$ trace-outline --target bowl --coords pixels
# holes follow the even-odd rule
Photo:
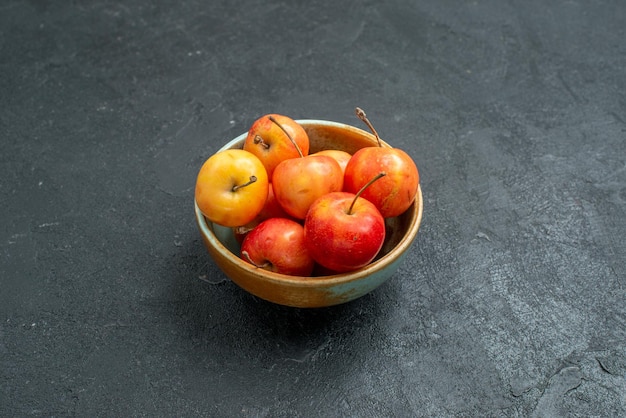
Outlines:
[[[421,187],[419,187],[415,201],[406,212],[397,217],[386,219],[386,240],[376,259],[366,266],[350,272],[325,276],[303,277],[279,274],[256,267],[246,262],[239,257],[240,246],[233,233],[232,229],[215,224],[206,219],[195,204],[196,221],[204,243],[211,257],[224,274],[245,291],[265,300],[282,305],[303,308],[325,307],[345,303],[358,298],[374,290],[394,275],[409,253],[410,248],[418,232],[422,217],[423,207]],[[352,126],[336,122],[320,120],[296,120],[304,128],[310,138],[310,153],[326,149],[337,149],[346,151],[352,154],[362,147],[377,146],[377,140],[372,134]],[[226,143],[219,151],[235,148],[242,148],[247,132]],[[383,140],[383,146],[388,146]]]

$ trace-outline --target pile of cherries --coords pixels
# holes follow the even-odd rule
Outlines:
[[[283,274],[297,276],[328,275],[356,270],[372,262],[382,247],[385,239],[385,218],[396,217],[405,212],[415,200],[419,184],[419,174],[416,164],[406,152],[383,144],[378,134],[362,110],[356,107],[356,114],[373,131],[379,145],[361,148],[352,155],[342,150],[324,150],[309,154],[309,138],[303,127],[294,120],[284,115],[268,114],[256,120],[249,130],[242,149],[231,149],[220,151],[209,157],[201,167],[196,180],[195,199],[199,209],[208,220],[216,224],[232,228],[241,245],[241,258],[257,267]]]

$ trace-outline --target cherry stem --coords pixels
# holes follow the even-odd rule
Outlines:
[[[257,181],[257,177],[253,175],[250,177],[249,181],[243,184],[239,185],[235,185],[232,187],[232,191],[235,192],[241,188],[245,187]]]
[[[253,139],[254,144],[259,144],[266,149],[270,149],[270,145],[264,142],[263,138],[259,135],[255,135],[254,140]]]
[[[282,124],[277,121],[271,114],[269,117],[270,121],[271,121],[277,125],[287,136],[298,152],[300,157],[304,157],[303,153],[298,145],[292,137],[282,125]]]
[[[347,214],[351,216],[353,208],[357,200],[367,187],[368,187],[373,183],[383,177],[386,176],[386,172],[380,172],[373,178],[366,183],[357,193],[352,201],[351,205],[348,209]]]
[[[362,109],[358,107],[356,107],[355,112],[358,118],[365,123],[372,132],[376,138],[378,143],[378,147],[382,147],[381,139],[376,130],[371,123]]]
[[[241,254],[248,262],[258,268],[265,268],[271,266],[271,263],[267,262],[261,265],[256,264],[251,258],[248,252],[244,250]]]
[[[243,226],[238,226],[234,228],[235,233],[242,235],[247,233],[254,229],[245,225],[241,225]]]

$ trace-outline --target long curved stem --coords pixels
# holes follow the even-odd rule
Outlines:
[[[304,156],[300,148],[293,138],[282,125],[282,124],[277,121],[271,114],[269,117],[270,121],[274,123],[284,132],[295,147],[298,152],[300,157],[304,157]]]
[[[366,188],[379,179],[385,176],[386,176],[386,172],[380,172],[373,178],[364,185],[357,193],[352,201],[352,202],[346,213],[351,216],[353,208],[357,200]]]
[[[355,112],[358,118],[365,123],[372,132],[376,138],[379,146],[380,148],[382,145],[380,137],[375,129],[372,124],[367,117],[365,113],[361,108],[357,107],[356,106]]]

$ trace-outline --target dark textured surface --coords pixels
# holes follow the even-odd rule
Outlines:
[[[458,416],[626,416],[626,31],[626,3],[619,1],[463,1],[240,2],[44,2],[4,0],[0,12],[0,416]],[[263,114],[277,111],[296,118],[329,119],[361,126],[352,113],[356,105],[364,108],[383,137],[413,156],[421,171],[425,205],[423,225],[409,260],[391,281],[356,302],[328,309],[300,310],[275,306],[244,293],[219,272],[202,247],[192,214],[194,176],[205,158]]]

